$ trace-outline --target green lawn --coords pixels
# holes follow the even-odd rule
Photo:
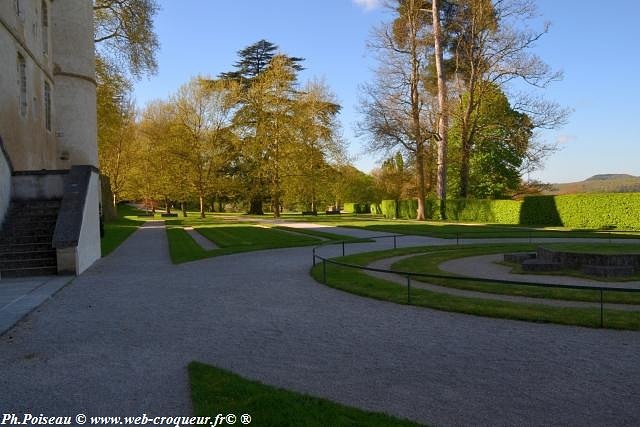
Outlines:
[[[631,243],[629,244],[622,243],[616,244],[569,243],[554,243],[552,244],[544,244],[543,247],[557,250],[581,253],[604,254],[640,254],[640,244]]]
[[[600,327],[600,308],[572,308],[547,306],[540,304],[530,304],[506,302],[487,299],[461,297],[415,288],[411,289],[410,304],[442,310],[485,316],[538,322],[595,327]],[[409,304],[407,287],[370,276],[361,270],[326,263],[328,286],[359,295],[402,304]],[[440,249],[440,255],[447,257],[457,253],[460,248],[454,247],[435,248],[430,246],[421,248],[407,248],[352,255],[335,259],[345,263],[359,265],[366,265],[376,260],[402,255]],[[604,309],[604,326],[608,328],[640,330],[640,312],[627,312]],[[311,271],[312,277],[323,283],[324,275],[322,263],[318,263]],[[450,279],[448,286],[463,287],[454,279]],[[490,253],[488,245],[479,249],[484,253]],[[606,293],[605,301],[610,300],[610,295]],[[575,298],[577,295],[562,295]],[[521,249],[527,246],[517,245]],[[594,293],[594,291],[576,291]],[[503,251],[505,247],[498,249]]]
[[[269,228],[256,227],[250,223],[221,220],[214,217],[202,219],[195,218],[175,219],[166,220],[169,245],[171,257],[174,263],[179,263],[228,254],[261,250],[312,245],[321,243],[321,240],[310,236],[298,235],[275,229]],[[201,234],[216,244],[220,248],[207,251],[203,249],[184,231],[183,226],[192,226]]]
[[[195,416],[215,418],[217,414],[234,414],[237,418],[236,425],[242,425],[240,416],[248,413],[251,417],[251,425],[280,427],[293,426],[319,427],[330,426],[417,426],[420,425],[406,420],[402,420],[380,413],[373,413],[335,403],[331,401],[277,388],[254,381],[248,380],[224,370],[193,361],[188,367],[193,407]]]
[[[489,293],[529,297],[577,301],[600,302],[600,291],[564,289],[479,282],[473,281],[426,277],[415,277],[416,280],[448,287]],[[470,247],[465,246],[451,249],[432,247],[423,254],[399,261],[392,266],[392,270],[426,274],[456,276],[454,274],[440,270],[439,265],[446,261],[465,257],[510,252],[534,251],[538,245],[477,245]],[[640,293],[612,292],[605,292],[604,297],[605,302],[628,304],[640,304]],[[602,286],[606,286],[606,282]]]
[[[340,242],[343,241],[353,243],[357,242],[361,243],[366,242],[372,242],[375,240],[369,239],[361,239],[355,238],[345,235],[337,234],[329,232],[323,231],[319,231],[315,229],[300,228],[296,228],[284,226],[275,226],[273,228],[291,232],[304,234],[325,239],[331,241],[336,241]]]
[[[142,218],[138,218],[138,214],[143,212],[128,205],[122,204],[117,206],[118,216],[117,220],[104,223],[104,235],[101,240],[101,252],[103,257],[106,256],[114,250],[148,219]]]
[[[420,235],[450,239],[503,238],[540,238],[551,237],[574,238],[640,238],[640,233],[599,231],[593,230],[579,230],[560,228],[535,228],[516,225],[492,224],[463,224],[444,222],[423,222],[411,220],[367,220],[363,218],[356,221],[345,218],[336,225],[347,227],[363,228],[368,230],[410,235]]]

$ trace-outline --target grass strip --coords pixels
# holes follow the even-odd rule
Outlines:
[[[496,294],[519,296],[525,297],[590,302],[600,302],[600,292],[594,290],[568,289],[502,284],[427,277],[414,277],[419,281],[459,289]],[[440,270],[439,265],[446,261],[466,257],[509,252],[534,251],[537,245],[479,245],[478,246],[458,248],[454,250],[432,248],[426,253],[399,261],[392,265],[392,270],[423,274],[446,275],[456,275],[451,273]],[[611,291],[604,293],[604,302],[626,304],[640,304],[640,293]],[[600,286],[607,287],[606,282]]]
[[[179,220],[166,220],[166,229],[171,259],[175,263],[180,263],[218,256],[246,252],[270,249],[315,245],[322,242],[316,238],[292,234],[283,231],[266,228],[256,227],[243,223],[227,222],[218,220],[194,222]],[[205,250],[193,240],[191,236],[183,229],[184,224],[194,226],[194,229],[220,247],[212,250]]]
[[[314,237],[318,237],[333,241],[344,241],[350,243],[367,243],[375,241],[371,239],[356,238],[349,236],[326,232],[313,229],[302,228],[298,228],[283,226],[276,226],[272,228],[309,235]]]
[[[477,298],[470,298],[435,292],[423,289],[411,288],[411,305],[426,307],[441,310],[490,317],[545,323],[552,323],[591,327],[596,328],[600,327],[600,308],[581,308],[555,307],[538,304],[517,303]],[[326,268],[328,286],[358,295],[401,304],[408,304],[407,287],[368,275],[364,271],[327,263]],[[629,312],[604,309],[604,327],[614,329],[640,330],[640,312]],[[376,260],[423,251],[429,247],[407,248],[352,255],[335,259],[350,264],[365,265]],[[310,270],[313,278],[322,283],[324,278],[323,264],[319,263]]]
[[[356,408],[349,407],[327,400],[274,387],[255,381],[248,380],[230,372],[197,362],[191,362],[188,367],[191,389],[191,395],[195,415],[215,418],[218,413],[233,413],[239,418],[243,414],[249,414],[251,418],[251,425],[264,426],[305,426],[309,427],[320,426],[417,426],[420,425],[406,420],[398,419],[382,413],[367,412]]]
[[[634,232],[625,232],[547,228],[524,227],[517,225],[491,224],[462,224],[439,222],[420,222],[408,220],[381,220],[375,221],[369,220],[351,221],[346,219],[336,225],[352,228],[360,228],[375,231],[409,235],[418,235],[449,239],[516,238],[566,238],[635,239],[640,238],[640,233]]]
[[[104,235],[101,239],[101,252],[103,258],[112,252],[146,221],[146,219],[139,219],[138,215],[143,212],[128,205],[123,204],[117,206],[117,211],[118,215],[117,219],[104,223]]]

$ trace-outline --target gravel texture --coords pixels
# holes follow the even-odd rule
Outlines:
[[[170,263],[164,229],[153,222],[133,234],[122,246],[88,270],[0,339],[0,413],[29,411],[57,415],[73,415],[81,411],[89,415],[186,415],[191,412],[186,366],[192,359],[209,363],[270,384],[323,397],[370,410],[378,410],[438,426],[524,426],[539,425],[640,426],[640,332],[600,330],[483,318],[392,304],[351,295],[321,285],[310,279],[311,248],[297,248],[231,255],[174,266]],[[358,245],[360,249],[389,247],[384,243]]]

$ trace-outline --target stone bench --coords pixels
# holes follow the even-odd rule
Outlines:
[[[627,277],[632,275],[635,273],[635,269],[630,266],[612,266],[590,265],[584,265],[580,268],[582,272],[588,275],[600,277]]]
[[[515,263],[520,264],[525,261],[531,259],[535,259],[537,254],[533,253],[511,253],[509,254],[504,254],[504,261],[510,263]]]
[[[566,267],[559,263],[541,261],[537,259],[528,259],[523,261],[521,265],[523,271],[532,272],[542,272],[557,271],[561,270]]]

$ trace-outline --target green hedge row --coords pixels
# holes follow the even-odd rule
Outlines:
[[[619,229],[633,230],[640,229],[640,193],[593,193],[553,196],[529,196],[522,201],[508,200],[490,200],[456,199],[447,201],[446,211],[448,220],[488,223],[552,226],[562,226],[572,228],[586,228],[597,229],[613,226]],[[417,211],[417,199],[395,201],[391,200],[383,200],[380,205],[381,212],[386,218],[415,219]],[[437,201],[430,198],[425,200],[425,216],[429,219],[439,219],[439,211]]]
[[[588,228],[595,229],[613,226],[622,230],[631,230],[640,229],[640,193],[593,193],[589,194],[576,194],[556,196],[538,196],[525,198],[522,204],[519,224],[561,226],[572,228]]]
[[[448,219],[460,221],[517,224],[519,220],[521,202],[510,200],[489,200],[455,199],[457,200],[447,200],[446,211]],[[408,200],[401,200],[397,202],[393,200],[383,200],[381,205],[383,215],[387,218],[416,219],[417,211],[418,204],[416,199],[410,199]],[[425,216],[429,219],[440,219],[438,200],[429,198],[425,200]]]
[[[360,214],[371,213],[371,208],[370,204],[366,203],[344,203],[343,207],[343,211],[346,213],[351,213]]]

